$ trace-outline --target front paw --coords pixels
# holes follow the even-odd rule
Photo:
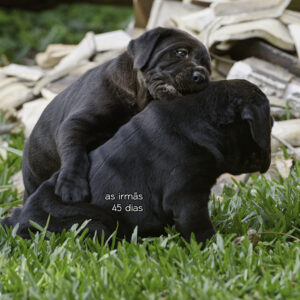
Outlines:
[[[61,197],[62,201],[66,203],[75,203],[84,201],[88,201],[90,197],[89,189],[89,185],[87,179],[67,173],[62,171],[58,177],[55,188],[55,194]]]
[[[172,100],[175,98],[182,96],[182,95],[173,85],[165,83],[166,82],[160,81],[154,81],[148,87],[150,95],[154,98],[152,99],[161,100]]]
[[[175,100],[173,99],[182,96],[173,86],[168,84],[165,84],[161,86],[155,91],[156,95],[156,98],[160,100]]]

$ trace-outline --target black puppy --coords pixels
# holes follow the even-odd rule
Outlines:
[[[12,216],[4,220],[1,224],[12,225],[20,224],[18,233],[24,237],[28,237],[28,229],[32,229],[29,220],[45,225],[48,215],[51,215],[49,231],[59,232],[87,219],[92,219],[87,226],[93,233],[96,229],[100,235],[103,230],[108,237],[119,223],[119,237],[129,237],[136,224],[140,236],[154,236],[162,234],[165,226],[174,224],[186,240],[193,232],[198,242],[202,242],[211,237],[215,231],[210,219],[207,206],[210,190],[219,175],[225,172],[236,174],[259,171],[264,172],[268,169],[270,162],[270,136],[272,124],[268,99],[255,85],[243,80],[212,82],[205,90],[193,95],[186,96],[169,103],[154,101],[144,110],[119,129],[113,138],[89,154],[91,165],[89,179],[91,190],[91,203],[76,203],[72,205],[66,205],[53,193],[58,172],[48,180],[41,184],[37,191],[28,198],[23,208],[15,210]]]
[[[151,99],[173,99],[174,96],[198,91],[204,88],[209,81],[210,63],[209,55],[203,44],[185,32],[173,29],[161,28],[156,28],[131,41],[126,52],[114,59],[86,73],[77,81],[61,93],[50,103],[41,116],[26,144],[23,157],[23,174],[25,189],[24,200],[37,189],[42,182],[50,178],[53,173],[60,169],[60,173],[56,184],[55,193],[61,197],[63,201],[68,203],[81,201],[88,198],[89,188],[87,179],[89,168],[88,152],[107,141],[116,131],[134,115],[145,107]]]

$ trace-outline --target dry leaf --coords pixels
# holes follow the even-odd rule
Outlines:
[[[250,242],[253,246],[254,249],[258,243],[259,239],[259,237],[255,229],[250,229],[247,231],[247,235]],[[237,237],[234,241],[238,246],[241,246],[242,241],[245,239],[245,236],[239,236],[241,237]]]

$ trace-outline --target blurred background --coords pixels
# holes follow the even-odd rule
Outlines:
[[[91,31],[99,33],[120,29],[125,29],[128,25],[133,16],[133,9],[131,1],[127,0],[127,5],[120,6],[121,2],[126,3],[126,1],[101,1],[97,4],[81,2],[81,3],[76,2],[62,3],[68,1],[0,1],[0,65],[6,65],[11,62],[22,63],[34,58],[35,54],[45,50],[47,45],[56,43],[71,44],[78,44],[84,36],[86,32]],[[102,3],[115,4],[113,5],[99,5]]]

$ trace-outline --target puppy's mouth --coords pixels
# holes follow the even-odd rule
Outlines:
[[[237,169],[239,174],[244,173],[252,173],[257,172],[264,173],[269,169],[271,156],[269,152],[267,151],[260,151],[256,152],[252,152],[245,160],[245,158],[236,165],[236,169]]]
[[[150,95],[154,98],[152,99],[163,100],[171,100],[178,97],[182,96],[182,93],[177,90],[174,85],[160,81],[156,81],[158,82],[152,82],[152,83],[148,88]]]
[[[167,83],[166,83],[161,86],[162,90],[163,91],[167,94],[174,96],[182,96],[182,94],[174,87],[175,86]]]

